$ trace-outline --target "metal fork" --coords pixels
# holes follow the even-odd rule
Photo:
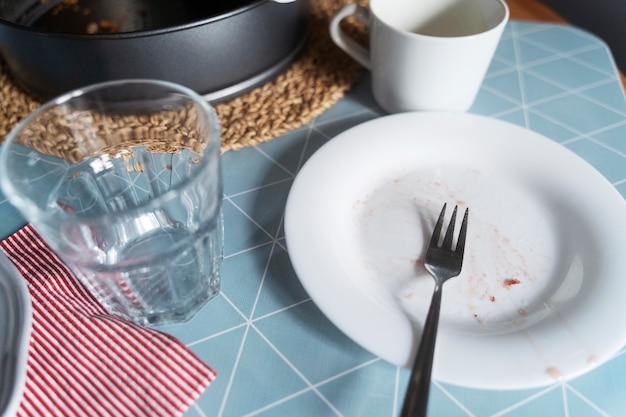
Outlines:
[[[412,369],[409,383],[405,396],[404,403],[400,417],[426,417],[431,377],[442,294],[442,287],[445,281],[460,274],[462,267],[467,228],[469,208],[466,208],[456,245],[453,249],[453,239],[457,210],[457,205],[454,209],[445,235],[441,246],[439,243],[447,205],[444,204],[432,235],[426,254],[424,264],[426,269],[435,280],[435,287],[414,364]]]

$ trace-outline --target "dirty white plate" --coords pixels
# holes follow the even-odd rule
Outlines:
[[[0,252],[0,382],[0,416],[13,416],[17,413],[26,378],[26,367],[28,347],[31,328],[31,307],[30,298],[23,278],[2,252]]]
[[[605,178],[577,155],[551,140],[516,125],[475,115],[439,113],[406,113],[377,119],[350,129],[330,141],[310,158],[297,176],[287,202],[285,224],[287,247],[298,277],[316,304],[342,331],[365,348],[393,364],[408,366],[412,361],[432,293],[433,281],[422,267],[422,258],[434,224],[443,203],[470,208],[465,261],[461,275],[445,284],[433,377],[440,381],[477,388],[512,389],[533,387],[576,376],[607,360],[626,344],[626,255],[626,202]]]

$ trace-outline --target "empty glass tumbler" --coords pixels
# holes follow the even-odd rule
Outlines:
[[[50,246],[108,310],[143,325],[169,323],[188,320],[210,299],[219,292],[223,241],[223,228],[221,214],[222,190],[220,163],[220,130],[217,116],[209,104],[193,91],[175,84],[153,80],[123,80],[91,86],[69,93],[47,103],[32,113],[14,129],[0,149],[0,184],[5,194]]]

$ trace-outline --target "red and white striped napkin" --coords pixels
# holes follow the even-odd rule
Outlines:
[[[141,327],[110,314],[99,304],[44,242],[31,226],[27,226],[0,243],[1,248],[27,281],[32,300],[33,320],[28,359],[26,385],[18,416],[181,416],[195,400],[216,377],[216,373],[175,338],[158,331]]]

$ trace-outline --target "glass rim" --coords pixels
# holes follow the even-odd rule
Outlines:
[[[221,141],[221,135],[219,119],[215,110],[203,97],[188,87],[172,82],[154,79],[121,79],[88,85],[62,94],[47,101],[24,117],[9,133],[0,147],[0,189],[4,194],[6,199],[19,210],[22,215],[28,222],[32,221],[24,213],[28,211],[37,212],[37,219],[47,219],[46,212],[33,199],[18,190],[10,179],[8,168],[9,149],[15,144],[15,137],[22,131],[39,115],[56,106],[62,105],[72,100],[103,89],[125,85],[143,85],[164,87],[181,93],[188,97],[206,113],[209,119],[211,133],[215,135],[215,140],[207,141],[206,148],[211,152],[216,152],[219,164]],[[135,211],[157,206],[174,198],[173,194],[189,186],[191,181],[187,179],[179,183],[171,189],[139,206],[113,213],[107,213],[94,216],[82,216],[68,212],[63,212],[62,216],[73,221],[82,222],[107,221],[112,217],[131,214]],[[199,165],[197,177],[210,170],[209,158],[203,158]],[[219,182],[221,184],[221,168],[218,167]],[[221,185],[217,192],[221,194]],[[35,210],[27,208],[36,206]],[[58,211],[54,216],[59,216]]]

